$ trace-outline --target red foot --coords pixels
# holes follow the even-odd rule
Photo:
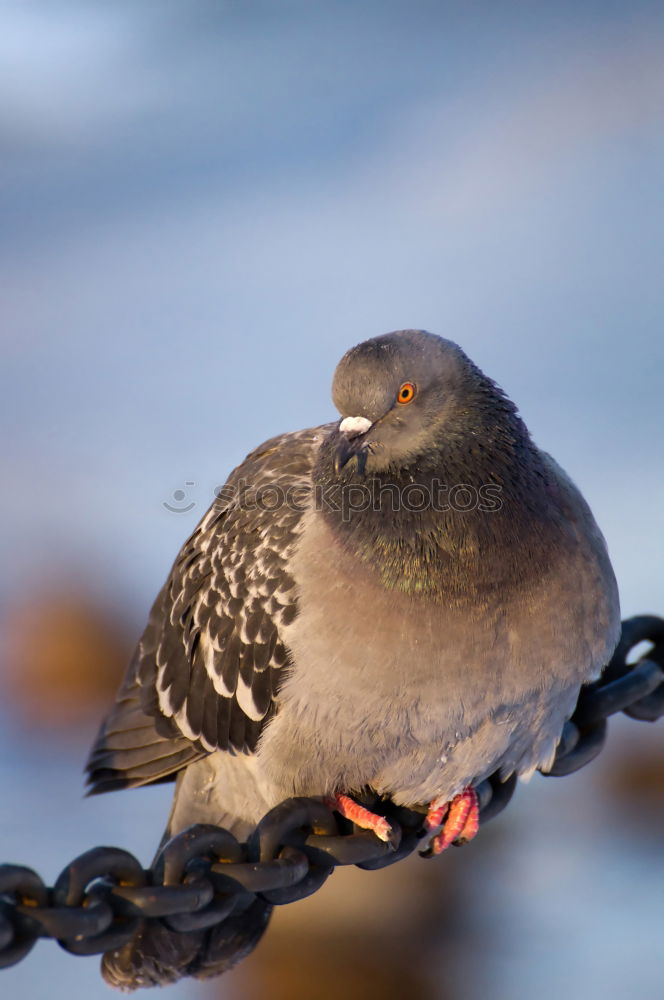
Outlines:
[[[390,840],[392,829],[386,818],[371,812],[348,796],[341,794],[325,798],[326,806],[340,813],[344,818],[348,819],[361,828],[371,830],[380,839],[386,842]]]
[[[430,843],[430,850],[432,854],[436,855],[441,853],[453,843],[464,843],[474,838],[479,828],[479,806],[477,794],[472,787],[468,787],[464,792],[456,796],[449,804],[437,805],[435,800],[431,804],[425,820],[425,830],[430,831],[442,826],[440,833],[433,837]]]

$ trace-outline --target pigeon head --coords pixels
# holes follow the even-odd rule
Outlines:
[[[332,390],[333,401],[343,417],[339,424],[335,463],[337,473],[355,458],[358,473],[404,467],[425,454],[436,450],[443,435],[455,434],[455,414],[468,413],[468,401],[487,382],[497,395],[501,391],[482,375],[455,343],[422,330],[406,330],[387,334],[364,342],[345,353],[336,370]]]

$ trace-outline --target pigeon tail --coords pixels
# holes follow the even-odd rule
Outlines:
[[[219,975],[231,969],[255,948],[266,929],[273,907],[263,900],[255,897],[246,907],[212,928],[189,932],[177,932],[158,922],[145,923],[135,936],[121,948],[104,953],[101,965],[102,976],[109,985],[125,992],[148,987],[170,985],[185,977],[204,979]]]

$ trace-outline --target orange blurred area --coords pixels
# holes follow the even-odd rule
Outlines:
[[[124,672],[133,645],[127,625],[113,616],[109,610],[93,603],[82,593],[48,591],[25,598],[12,606],[1,623],[5,668],[3,682],[7,695],[27,725],[60,728],[97,718],[111,701]]]
[[[653,724],[630,722],[623,718],[613,724],[613,729],[595,773],[595,780],[609,803],[615,808],[617,816],[613,823],[619,822],[628,834],[636,838],[654,836],[659,843],[664,825],[664,718]]]

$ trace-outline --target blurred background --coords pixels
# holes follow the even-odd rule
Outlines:
[[[452,338],[515,399],[538,443],[553,453],[581,487],[606,535],[621,589],[623,613],[663,612],[663,316],[664,14],[656,2],[441,2],[437,0],[169,0],[107,3],[77,0],[28,0],[0,5],[0,276],[2,301],[0,559],[0,860],[29,864],[51,881],[74,855],[100,842],[126,847],[147,863],[161,835],[172,790],[167,786],[83,800],[81,771],[89,743],[174,556],[232,467],[266,437],[333,418],[329,389],[334,366],[348,346],[399,327],[423,327]],[[620,719],[611,723],[608,749],[592,767],[561,782],[536,776],[473,845],[428,863],[416,858],[384,873],[341,872],[313,899],[280,910],[261,948],[235,972],[208,985],[186,982],[166,990],[168,998],[402,997],[443,1000],[659,997],[664,888],[664,728]],[[108,998],[96,960],[75,958],[42,941],[26,962],[0,974],[6,996]]]

